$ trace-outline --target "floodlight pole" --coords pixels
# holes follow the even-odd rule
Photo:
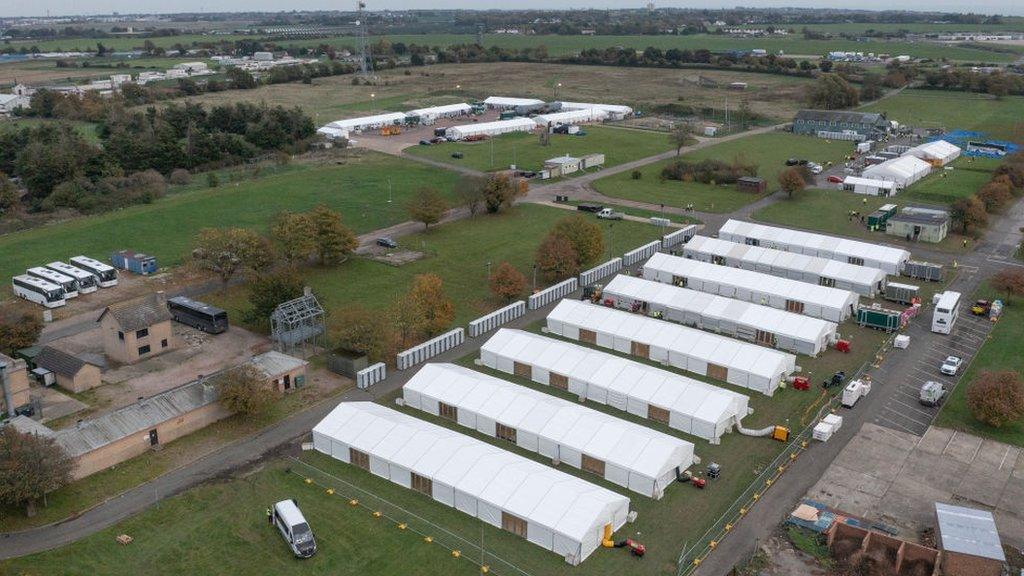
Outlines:
[[[392,203],[392,183],[390,175],[387,179],[388,187],[388,198],[387,203]]]

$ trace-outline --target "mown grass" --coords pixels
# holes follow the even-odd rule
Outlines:
[[[997,159],[962,157],[949,165],[950,170],[937,171],[911,186],[896,198],[919,200],[930,203],[941,204],[950,204],[958,199],[972,195],[991,179],[992,173],[1001,162]]]
[[[916,128],[943,128],[947,130],[966,130],[983,132],[990,138],[1024,142],[1024,125],[1021,121],[1024,116],[1024,97],[1012,96],[999,100],[988,95],[948,91],[906,90],[899,94],[869,105],[860,110],[867,112],[885,112],[888,118]]]

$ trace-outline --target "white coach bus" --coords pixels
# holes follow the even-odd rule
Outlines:
[[[94,292],[98,289],[98,281],[95,275],[64,262],[59,261],[55,261],[45,265],[46,268],[74,278],[78,281],[78,290],[79,294],[86,294]]]
[[[931,330],[936,333],[949,334],[958,318],[960,305],[961,295],[959,292],[951,291],[946,291],[940,295],[934,309]]]
[[[44,306],[48,308],[56,308],[66,304],[63,287],[27,274],[13,277],[12,282],[13,291],[17,296]]]
[[[76,298],[79,294],[78,290],[79,286],[78,281],[72,277],[44,267],[31,267],[25,271],[29,275],[63,287],[65,299]]]
[[[92,274],[97,278],[100,287],[107,288],[117,285],[118,281],[118,274],[116,269],[111,266],[97,260],[84,256],[75,256],[70,259],[70,264]]]

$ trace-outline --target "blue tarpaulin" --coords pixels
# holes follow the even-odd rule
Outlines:
[[[939,140],[944,140],[961,148],[963,156],[993,158],[1000,158],[1006,155],[1012,154],[1020,150],[1020,146],[1012,142],[987,138],[985,133],[965,130],[955,130],[929,139],[930,141]]]

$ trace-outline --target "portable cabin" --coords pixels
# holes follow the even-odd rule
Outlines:
[[[882,206],[867,216],[866,223],[870,230],[880,229],[884,230],[886,221],[891,217],[897,213],[897,205],[889,203]]]
[[[892,332],[899,329],[901,325],[901,311],[882,308],[876,305],[871,306],[862,306],[858,307],[856,320],[859,325],[888,332]]]
[[[761,194],[767,192],[767,182],[762,178],[746,176],[737,179],[736,185],[736,189],[741,192],[747,192],[757,194]]]
[[[128,250],[121,250],[111,255],[111,262],[114,267],[123,270],[142,275],[148,275],[157,272],[158,268],[156,258],[142,253],[138,253]]]

